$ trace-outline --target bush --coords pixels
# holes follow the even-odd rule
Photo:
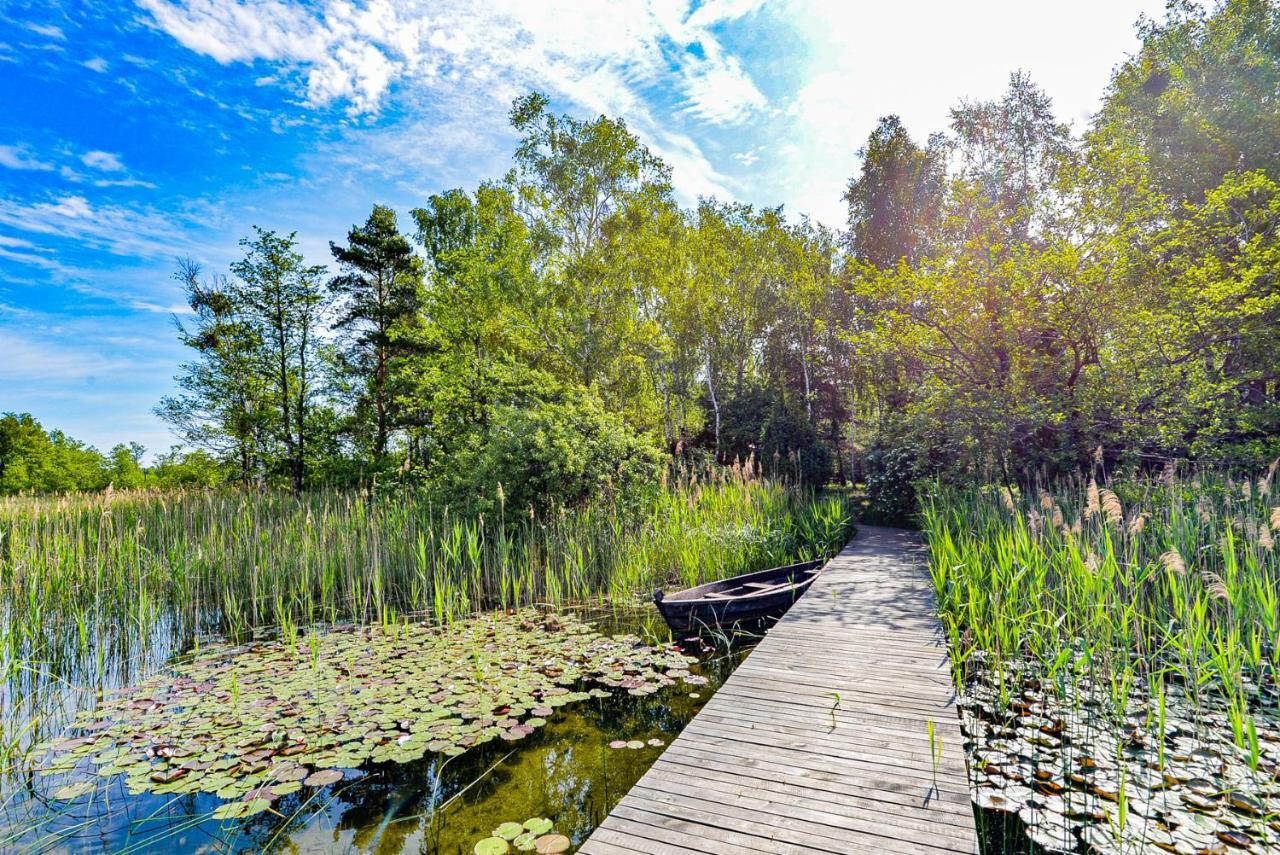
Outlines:
[[[485,433],[475,435],[472,447],[460,449],[441,463],[443,471],[432,473],[428,480],[450,507],[486,512],[497,506],[500,484],[508,513],[525,512],[531,506],[537,514],[557,506],[577,506],[602,493],[626,497],[639,487],[657,482],[662,458],[651,441],[632,430],[619,416],[605,411],[595,399],[585,394],[574,394],[557,401],[537,401],[522,407],[509,406],[497,408]]]
[[[793,410],[775,394],[763,389],[750,389],[727,401],[722,412],[720,452],[722,460],[729,462],[755,457],[769,476],[783,478],[791,482],[821,487],[830,480],[833,461],[830,449],[822,442],[804,414]]]
[[[874,446],[863,457],[866,502],[858,518],[861,523],[916,527],[918,506],[914,483],[917,476],[914,452],[906,444]]]

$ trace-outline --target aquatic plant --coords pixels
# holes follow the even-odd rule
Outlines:
[[[409,614],[445,624],[487,609],[596,600],[634,601],[657,586],[689,584],[836,551],[848,536],[849,507],[842,497],[818,497],[757,478],[750,466],[681,473],[643,497],[535,516],[507,507],[495,518],[463,518],[412,493],[368,496],[351,493],[253,494],[230,492],[137,493],[0,500],[0,684],[0,775],[29,744],[54,731],[102,690],[135,681],[175,654],[222,637],[241,640],[267,635],[304,648],[315,641],[302,630],[320,624],[392,625]]]
[[[356,769],[368,762],[412,762],[433,751],[452,756],[495,739],[516,741],[532,734],[561,706],[618,690],[641,696],[683,680],[691,685],[706,682],[687,670],[695,660],[670,647],[653,648],[633,636],[604,636],[570,616],[529,610],[462,620],[446,629],[414,623],[330,631],[320,634],[318,657],[277,642],[207,650],[196,658],[134,686],[77,717],[72,734],[38,746],[33,753],[47,756],[33,765],[40,776],[55,776],[54,799],[70,800],[91,794],[82,776],[104,781],[121,774],[130,793],[177,794],[207,792],[238,802],[223,807],[225,816],[245,816],[266,809],[272,801],[306,786],[326,786],[342,780],[342,769]]]
[[[1018,814],[1036,843],[1052,851],[1122,852],[1146,845],[1186,853],[1223,847],[1260,851],[1280,844],[1280,610],[1280,557],[1273,540],[1280,523],[1272,467],[1259,478],[1209,472],[1112,481],[1086,479],[1027,490],[937,488],[923,510],[939,609],[961,698],[975,800],[981,807]]]

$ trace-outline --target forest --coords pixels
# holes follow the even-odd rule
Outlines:
[[[1280,167],[1280,28],[1270,3],[1229,2],[1211,11],[1175,3],[1165,19],[1141,24],[1141,49],[1117,67],[1097,115],[1078,135],[1054,115],[1051,99],[1023,72],[1014,72],[1001,98],[957,103],[948,128],[914,139],[896,116],[885,116],[857,151],[857,169],[843,189],[849,219],[840,231],[787,211],[704,197],[692,211],[676,203],[669,170],[619,118],[558,116],[540,93],[518,99],[509,116],[520,141],[509,172],[472,189],[445,190],[403,215],[380,205],[331,245],[331,258],[302,258],[294,232],[259,227],[241,241],[242,259],[221,272],[186,261],[177,272],[192,313],[174,322],[190,356],[156,410],[183,443],[142,471],[140,448],[120,445],[105,456],[16,413],[0,421],[0,491],[9,493],[223,482],[288,488],[405,483],[428,487],[456,506],[491,506],[499,484],[514,504],[579,503],[606,481],[613,489],[655,478],[664,457],[727,462],[751,458],[765,470],[809,483],[860,482],[889,515],[911,507],[911,483],[922,477],[1014,481],[1078,471],[1101,459],[1111,468],[1151,469],[1171,459],[1249,466],[1277,457]]]

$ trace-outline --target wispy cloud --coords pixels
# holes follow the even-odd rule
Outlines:
[[[741,122],[766,106],[766,99],[740,61],[721,45],[712,28],[756,10],[758,2],[689,3],[623,0],[585,4],[563,0],[537,4],[507,0],[482,5],[458,0],[392,3],[376,0],[360,6],[337,0],[312,5],[276,0],[248,5],[228,0],[140,0],[148,25],[165,32],[190,49],[224,64],[273,62],[273,73],[255,76],[257,85],[295,87],[312,109],[341,105],[352,118],[375,115],[382,110],[393,87],[400,86],[408,99],[466,100],[469,124],[484,116],[500,118],[486,129],[489,137],[502,132],[501,118],[514,95],[536,88],[566,98],[591,112],[625,116],[642,138],[675,167],[676,186],[687,199],[729,191],[731,182],[713,167],[695,137],[659,118],[651,89],[676,82],[676,108],[691,120],[721,127]],[[400,146],[392,137],[402,122],[368,131],[390,146]]]
[[[89,168],[101,171],[114,172],[124,171],[125,167],[118,154],[97,150],[92,150],[81,155],[81,162]]]
[[[139,258],[169,258],[182,254],[181,250],[188,242],[180,219],[145,206],[133,207],[116,204],[92,204],[86,197],[76,194],[63,194],[43,201],[30,202],[13,199],[0,199],[0,225],[8,226],[11,230],[32,235],[41,235],[74,241],[77,246],[103,250],[116,255]]]
[[[24,146],[0,145],[0,165],[8,169],[38,171],[49,171],[55,168],[54,164],[40,159],[29,152]]]
[[[54,40],[61,41],[65,41],[66,37],[65,33],[60,27],[50,24],[43,24],[35,22],[24,22],[23,27],[27,30]]]

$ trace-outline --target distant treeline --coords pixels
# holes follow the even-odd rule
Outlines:
[[[844,189],[849,221],[842,233],[774,209],[706,199],[687,211],[674,202],[668,168],[616,119],[557,116],[537,93],[516,101],[510,119],[521,138],[510,173],[472,190],[430,196],[404,223],[382,205],[332,248],[329,269],[304,260],[292,235],[257,229],[227,275],[205,276],[193,262],[179,270],[194,316],[179,329],[193,356],[177,378],[182,390],[157,408],[188,446],[204,450],[242,483],[412,482],[427,485],[452,502],[491,503],[499,488],[531,504],[546,495],[569,502],[601,485],[654,477],[663,455],[746,460],[806,481],[859,480],[884,502],[910,502],[908,484],[920,475],[1021,477],[1072,471],[1092,462],[1101,446],[1106,466],[1139,465],[1175,456],[1254,465],[1280,452],[1280,98],[1280,13],[1274,3],[1238,0],[1208,10],[1173,2],[1165,19],[1141,23],[1142,49],[1117,67],[1099,113],[1078,137],[1054,116],[1048,96],[1018,72],[1001,98],[957,105],[948,129],[917,142],[894,116],[883,118],[860,151],[860,168]]]
[[[214,458],[202,450],[185,450],[175,445],[168,453],[159,454],[149,466],[141,463],[145,449],[136,443],[118,444],[106,454],[57,430],[46,430],[30,413],[0,413],[0,495],[79,492],[100,490],[112,486],[117,489],[134,489],[144,487],[168,488],[215,485],[225,478],[224,467]]]

